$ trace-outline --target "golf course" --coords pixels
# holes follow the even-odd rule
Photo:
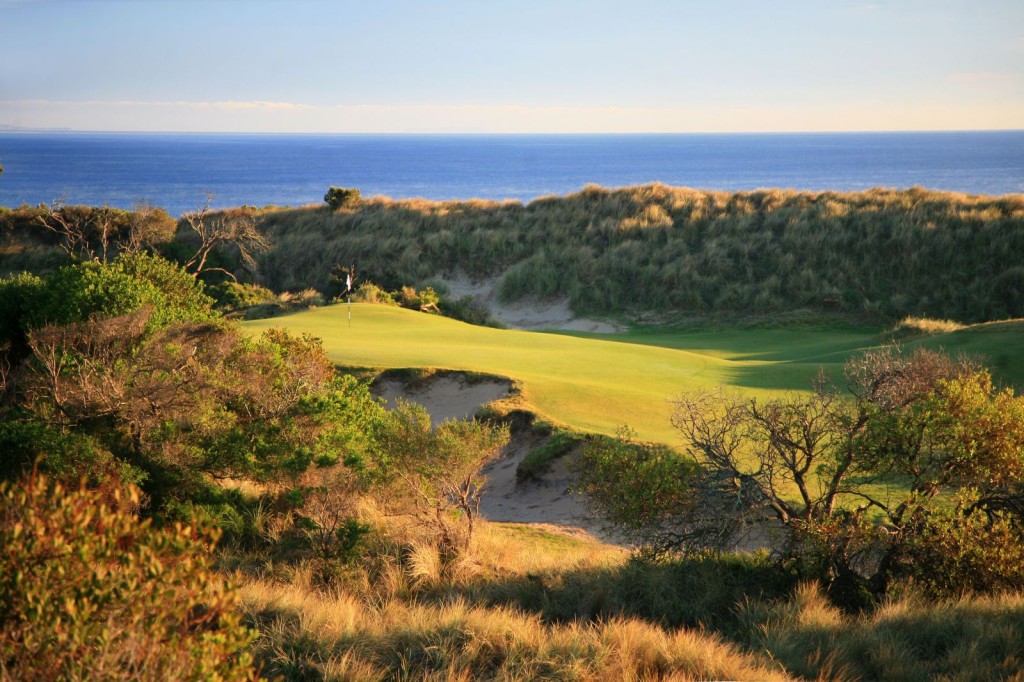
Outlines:
[[[244,322],[243,327],[254,334],[274,326],[320,338],[328,357],[342,368],[453,370],[507,377],[519,387],[524,408],[553,423],[586,432],[609,434],[627,423],[641,439],[675,445],[678,440],[669,422],[671,399],[684,391],[721,385],[753,396],[768,397],[786,392],[808,390],[813,378],[822,370],[835,381],[842,381],[842,366],[850,356],[885,342],[880,329],[840,325],[790,329],[748,328],[686,330],[650,327],[614,334],[545,333],[474,326],[443,317],[384,305],[352,304],[350,317],[347,306],[335,304],[279,317]],[[919,344],[951,353],[966,352],[986,360],[998,382],[1019,387],[1024,379],[1024,324],[1017,322],[983,324],[903,342],[909,348]]]

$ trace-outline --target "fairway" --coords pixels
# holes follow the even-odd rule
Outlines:
[[[643,438],[673,444],[676,438],[669,424],[670,398],[689,389],[726,384],[760,395],[805,388],[822,365],[835,374],[849,353],[873,341],[868,332],[741,331],[719,335],[671,335],[660,344],[648,337],[626,334],[603,338],[581,338],[573,336],[487,328],[389,306],[353,304],[350,327],[345,306],[332,305],[283,317],[245,322],[244,327],[254,333],[274,326],[321,337],[328,356],[341,366],[380,368],[430,368],[471,371],[510,377],[521,384],[525,401],[543,418],[582,430],[608,434],[627,423]]]
[[[813,377],[822,369],[835,380],[841,378],[842,365],[850,355],[877,344],[877,332],[869,329],[747,329],[693,332],[644,330],[603,337],[493,329],[465,324],[448,318],[383,305],[353,304],[351,327],[345,305],[332,305],[281,317],[244,322],[244,328],[255,333],[271,327],[283,327],[295,333],[307,333],[321,338],[328,356],[340,366],[378,368],[427,368],[471,371],[508,377],[520,383],[526,403],[545,419],[585,431],[609,434],[626,423],[643,439],[673,444],[678,442],[669,422],[671,398],[686,390],[724,385],[764,397],[787,391],[807,390]],[[1020,322],[981,326],[928,339],[927,345],[952,352],[961,347],[996,359],[997,374],[1008,373],[1008,380],[1019,384],[1024,326]]]

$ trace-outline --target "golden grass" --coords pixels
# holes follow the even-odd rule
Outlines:
[[[386,560],[367,573],[367,583],[327,591],[314,589],[309,571],[297,570],[289,584],[258,578],[242,581],[243,612],[261,628],[255,652],[269,674],[291,679],[371,680],[400,679],[433,680],[682,680],[705,679],[768,680],[788,679],[772,663],[741,651],[714,635],[682,629],[664,628],[635,618],[615,617],[594,621],[544,622],[541,616],[507,604],[492,604],[470,589],[445,591],[445,587],[518,579],[563,572],[608,569],[624,566],[628,552],[587,538],[551,533],[536,527],[483,523],[475,542],[473,555],[452,571],[442,572],[435,548],[421,542],[407,544],[401,561]],[[388,531],[399,537],[410,530],[397,523]]]
[[[300,669],[319,671],[326,679],[427,679],[450,680],[475,679],[680,680],[703,679],[780,680],[789,678],[768,664],[711,635],[685,630],[666,630],[635,619],[617,618],[606,622],[545,625],[539,617],[506,606],[480,607],[458,598],[444,605],[408,603],[396,600],[377,606],[365,604],[345,594],[323,595],[298,587],[252,580],[242,589],[245,612],[262,622],[264,659],[286,676]]]
[[[950,333],[963,329],[967,326],[952,320],[939,320],[920,317],[908,316],[900,320],[893,329],[888,332],[889,336],[894,339],[899,339],[916,336],[924,336]]]

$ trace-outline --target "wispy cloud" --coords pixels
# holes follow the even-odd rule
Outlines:
[[[36,107],[50,107],[62,109],[100,106],[118,108],[166,108],[202,110],[219,110],[232,111],[247,110],[294,111],[315,109],[315,106],[306,104],[257,100],[253,101],[209,101],[161,100],[153,101],[131,100],[61,100],[36,99],[32,100],[0,100],[0,105]]]
[[[948,80],[961,85],[1012,87],[1024,80],[1024,74],[1003,72],[962,72],[950,74]]]
[[[917,130],[1019,128],[1024,116],[1024,103],[1005,99],[983,106],[972,100],[956,106],[937,108],[928,101],[910,105],[881,101],[846,101],[812,106],[715,107],[704,105],[675,107],[571,106],[529,106],[516,103],[451,105],[428,103],[381,104],[363,103],[314,104],[257,100],[251,101],[62,101],[38,99],[34,100],[0,100],[0,125],[24,128],[58,128],[103,131],[414,133],[559,133],[780,131]],[[956,81],[993,84],[1012,92],[1005,84],[1019,81],[1019,74],[964,73],[950,76]]]

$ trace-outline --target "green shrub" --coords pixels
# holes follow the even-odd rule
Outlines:
[[[361,302],[376,304],[395,305],[398,304],[393,294],[371,282],[364,282],[352,295],[352,301]]]
[[[360,191],[355,188],[348,188],[331,186],[325,194],[324,199],[331,209],[335,210],[344,207],[357,205],[361,199]]]
[[[897,320],[908,315],[973,322],[1024,315],[1024,272],[1014,255],[1024,250],[1024,202],[1018,197],[977,197],[916,190],[874,190],[857,193],[766,191],[726,193],[652,185],[543,198],[524,205],[517,202],[394,200],[375,198],[362,201],[351,211],[284,210],[265,216],[264,224],[275,245],[261,260],[261,274],[274,290],[313,286],[325,291],[334,263],[356,263],[386,289],[460,270],[474,279],[503,274],[500,292],[503,301],[568,295],[573,310],[581,314],[649,312],[694,314],[713,313],[772,315],[795,309]]]
[[[439,304],[443,315],[470,324],[499,328],[504,328],[504,324],[499,320],[493,317],[487,306],[478,299],[472,296],[464,296],[456,299],[442,296]]]
[[[277,301],[277,296],[270,290],[256,284],[244,284],[228,280],[210,287],[210,294],[220,307],[230,310],[236,310]]]
[[[521,483],[533,479],[538,479],[550,470],[554,461],[569,452],[576,443],[575,439],[567,433],[559,432],[551,436],[547,441],[531,450],[521,461],[517,467],[516,474],[517,482]]]
[[[255,678],[249,655],[244,651],[253,638],[237,610],[236,590],[213,573],[207,547],[217,538],[213,530],[183,526],[157,530],[131,513],[139,502],[138,491],[115,489],[104,494],[86,488],[66,489],[35,474],[18,484],[0,483],[0,604],[0,671],[4,679],[25,679],[242,680]]]

